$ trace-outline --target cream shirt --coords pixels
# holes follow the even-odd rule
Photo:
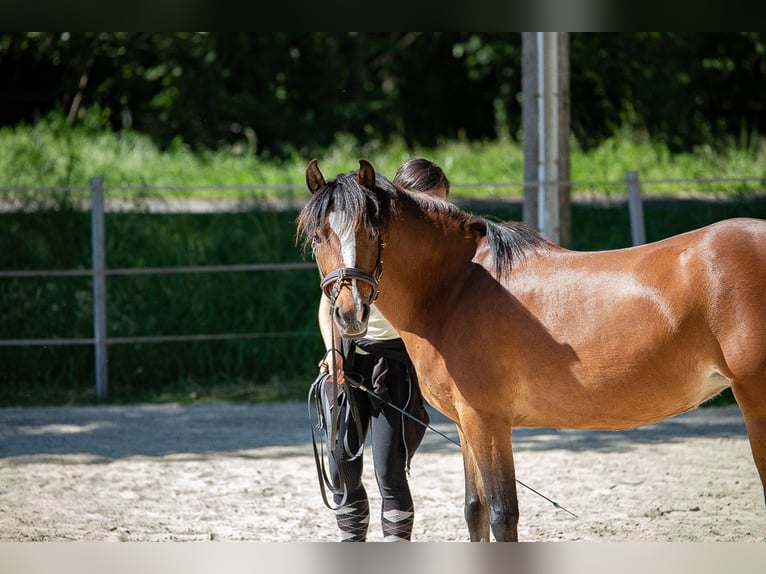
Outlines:
[[[373,304],[370,308],[366,338],[374,340],[390,340],[400,338],[399,334]],[[355,352],[362,354],[370,354],[357,347]]]

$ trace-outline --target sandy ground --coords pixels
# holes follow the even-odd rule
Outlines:
[[[335,541],[334,516],[322,503],[310,443],[310,426],[306,404],[289,403],[266,405],[224,404],[65,408],[0,408],[0,541]],[[520,539],[524,541],[766,541],[766,509],[739,409],[731,407],[700,409],[655,425],[624,432],[597,432],[517,429],[513,434],[518,479],[579,515],[574,518],[520,486]],[[414,541],[466,541],[468,537],[462,514],[463,480],[460,449],[431,431],[413,462],[411,484],[417,512]],[[373,509],[380,507],[370,463],[365,470]],[[456,438],[452,423],[433,412],[434,427]],[[374,519],[368,539],[381,540],[379,522]]]

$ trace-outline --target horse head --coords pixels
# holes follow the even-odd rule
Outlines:
[[[371,304],[377,299],[379,278],[382,272],[382,239],[373,221],[378,210],[375,198],[380,187],[390,186],[389,182],[375,173],[373,166],[365,159],[359,160],[359,170],[327,181],[319,169],[316,158],[307,165],[306,182],[312,196],[299,217],[299,230],[310,243],[321,277],[321,287],[331,304],[331,313],[341,335],[346,338],[359,338],[366,334]]]

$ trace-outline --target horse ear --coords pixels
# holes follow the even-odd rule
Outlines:
[[[369,189],[373,189],[375,184],[375,171],[372,165],[366,159],[360,159],[359,161],[360,167],[358,171],[357,180],[360,185]]]
[[[318,163],[317,159],[312,159],[309,163],[306,170],[306,181],[308,188],[312,194],[325,185],[325,179],[318,167]]]

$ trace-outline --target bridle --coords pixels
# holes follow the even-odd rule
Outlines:
[[[379,294],[379,284],[383,271],[382,253],[385,246],[382,236],[378,233],[377,240],[378,250],[376,263],[371,273],[356,267],[343,267],[325,274],[321,268],[316,257],[316,239],[312,240],[312,254],[317,264],[320,276],[320,287],[330,301],[333,306],[343,286],[350,286],[353,280],[360,280],[371,286],[372,290],[369,297],[368,304],[372,304],[377,301]]]

